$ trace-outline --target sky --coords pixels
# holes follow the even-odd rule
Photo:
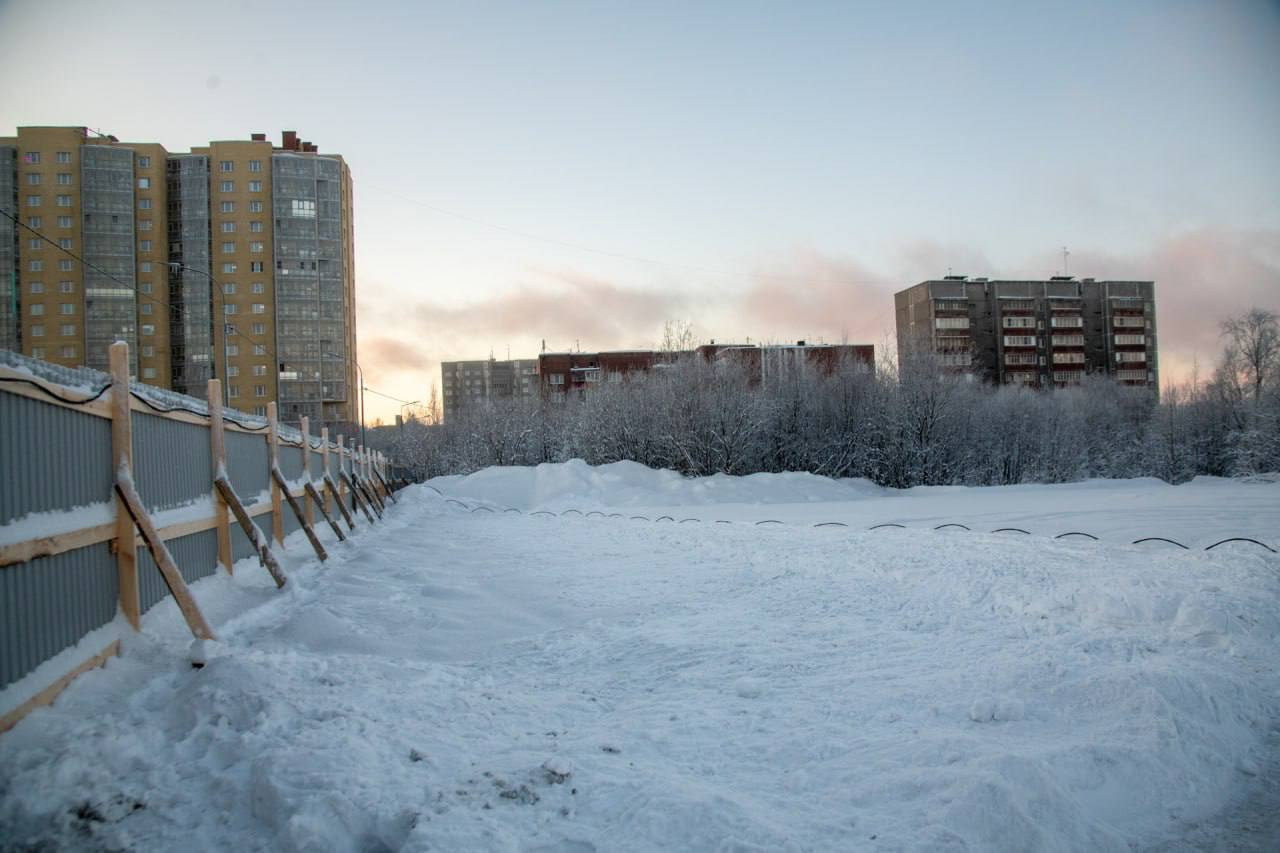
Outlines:
[[[0,136],[24,125],[82,125],[180,152],[209,141],[291,129],[350,163],[355,189],[357,329],[370,418],[392,419],[404,401],[427,400],[443,359],[534,357],[541,350],[653,347],[667,321],[688,321],[699,340],[844,340],[892,347],[892,292],[943,273],[1038,278],[1064,271],[1080,276],[1156,280],[1162,375],[1166,383],[1208,373],[1220,348],[1219,321],[1254,305],[1280,312],[1280,2],[909,2],[223,3],[0,0]]]

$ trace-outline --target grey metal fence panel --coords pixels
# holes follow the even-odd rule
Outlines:
[[[33,512],[59,511],[113,500],[113,474],[111,461],[111,422],[107,419],[14,394],[0,393],[0,483],[0,525]]]
[[[292,482],[302,475],[302,449],[298,447],[282,445],[278,449],[278,454],[280,469],[286,479]]]
[[[321,450],[317,449],[312,451],[311,466],[311,474],[313,480],[322,480],[325,472],[323,464],[323,454]]]
[[[218,569],[217,539],[215,530],[208,530],[168,540],[166,545],[184,580],[189,584],[201,578],[214,574]],[[148,549],[141,547],[138,556],[139,592],[141,609],[143,613],[170,594],[167,586]]]
[[[210,434],[208,426],[192,424],[141,413],[134,413],[132,420],[135,484],[148,510],[157,511],[176,507],[210,496],[212,489]]]
[[[234,432],[226,432],[225,439],[228,474],[236,491],[246,503],[252,503],[255,497],[269,487],[268,451],[265,436]]]
[[[86,633],[109,623],[116,615],[118,600],[118,578],[116,562],[107,542],[0,568],[0,687],[10,684],[36,668],[39,664],[80,640]]]
[[[238,524],[233,524],[231,528],[232,561],[236,561],[249,557],[256,557],[256,552],[248,538],[243,532]],[[271,542],[272,519],[273,515],[270,511],[251,519],[262,535],[264,541]]]
[[[284,535],[287,536],[301,528],[291,508],[290,508],[286,501],[282,506],[282,515]]]

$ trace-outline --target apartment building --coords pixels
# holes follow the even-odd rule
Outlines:
[[[582,394],[603,380],[623,377],[632,373],[650,371],[659,360],[658,354],[651,350],[622,350],[599,352],[561,352],[541,353],[537,361],[540,384],[540,392],[544,395]]]
[[[226,405],[264,414],[268,401],[277,400],[282,420],[295,423],[306,414],[314,424],[346,425],[356,420],[356,344],[351,177],[347,163],[286,131],[277,147],[259,133],[247,140],[215,141],[186,153],[170,153],[157,143],[128,143],[78,127],[23,127],[15,137],[0,138],[0,209],[19,217],[21,224],[0,215],[0,274],[7,286],[0,315],[0,346],[65,365],[106,369],[108,344],[118,339],[129,342],[135,376],[148,383],[203,397],[210,377],[222,378]]]
[[[870,345],[826,344],[811,344],[802,339],[793,344],[717,344],[713,342],[697,347],[695,352],[710,361],[733,361],[743,366],[747,373],[750,384],[759,387],[769,387],[772,383],[788,381],[795,371],[808,366],[829,375],[844,364],[851,364],[870,371],[874,366],[874,347]]]
[[[990,382],[1043,387],[1078,384],[1086,374],[1103,374],[1127,385],[1159,387],[1154,281],[1103,281],[1059,275],[1045,280],[1011,281],[950,275],[941,279],[925,281],[894,294],[900,365],[922,350],[937,358],[944,369],[966,372]]]
[[[538,361],[534,359],[498,360],[480,360],[442,362],[442,415],[445,420],[467,408],[477,406],[489,401],[535,397],[539,394]]]

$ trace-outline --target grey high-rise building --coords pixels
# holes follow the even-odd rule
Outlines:
[[[895,294],[895,313],[900,363],[905,363],[921,351],[931,354],[943,368],[966,371],[989,382],[1045,387],[1076,384],[1087,374],[1104,374],[1126,385],[1158,387],[1157,330],[1153,281],[1106,281],[1057,275],[1046,280],[997,280],[952,275],[923,282]]]
[[[500,361],[488,360],[442,362],[442,415],[446,420],[464,409],[490,401],[536,397],[540,395],[537,359],[521,359]]]

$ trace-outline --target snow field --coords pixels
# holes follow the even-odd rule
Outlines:
[[[420,485],[321,566],[305,557],[306,541],[290,537],[290,584],[280,592],[251,560],[194,588],[220,640],[195,649],[171,601],[147,614],[142,636],[126,636],[123,658],[78,680],[51,709],[37,712],[0,740],[0,839],[88,848],[615,850],[1023,849],[1124,850],[1162,845],[1246,802],[1273,761],[1266,739],[1280,712],[1280,559],[1249,545],[1207,552],[957,531],[648,523],[615,518],[471,513]],[[1280,516],[1276,485],[1088,483],[1054,501],[1040,493],[1069,487],[934,491],[883,498],[857,484],[833,483],[814,493],[794,475],[670,482],[662,473],[569,465],[493,470],[438,485],[451,495],[531,508],[632,506],[774,517],[809,510],[834,519],[979,516],[1019,506],[1029,530],[1094,512],[1115,536],[1159,517],[1226,517],[1260,532]],[[1142,498],[1128,519],[1106,508],[1125,489]]]

